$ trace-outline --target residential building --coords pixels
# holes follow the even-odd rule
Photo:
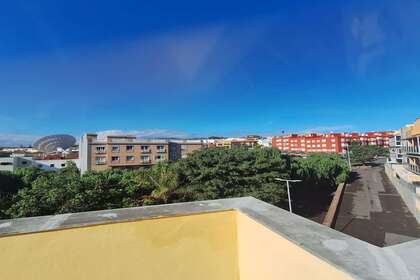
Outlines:
[[[417,118],[414,124],[408,125],[401,129],[402,142],[403,146],[402,148],[403,152],[403,163],[406,169],[420,176],[420,118]]]
[[[285,136],[272,137],[272,146],[289,153],[308,153],[315,152],[338,153],[344,153],[347,147],[353,142],[357,142],[366,145],[374,145],[384,147],[389,147],[389,138],[390,132],[368,132],[366,133],[333,133],[319,134],[313,133],[305,135],[292,134]]]
[[[0,171],[7,171],[14,172],[17,168],[33,167],[45,170],[51,171],[55,171],[65,167],[68,165],[68,162],[73,162],[79,168],[79,161],[77,157],[73,157],[63,158],[65,157],[58,158],[54,158],[44,159],[31,156],[33,155],[21,154],[12,154],[8,157],[0,157]]]
[[[179,144],[180,146],[181,154],[181,158],[185,158],[189,155],[195,151],[204,149],[208,147],[204,140],[200,139],[188,139],[184,140],[173,140],[173,142]]]
[[[84,134],[81,139],[79,145],[80,168],[82,173],[90,170],[95,171],[101,171],[116,168],[133,168],[143,166],[149,166],[164,161],[173,161],[181,158],[181,146],[177,143],[167,140],[146,140],[138,139],[134,136],[108,136],[104,139],[99,139],[96,134]]]
[[[272,142],[272,146],[277,148],[284,152],[295,153],[325,152],[334,153],[338,153],[342,152],[342,143],[339,134],[325,134],[321,135],[317,134],[301,135],[293,134],[288,136],[273,137]]]
[[[265,137],[260,139],[259,138],[258,143],[259,145],[265,147],[272,147],[272,137]]]
[[[398,164],[402,164],[403,160],[402,144],[401,137],[401,131],[397,129],[389,138],[389,147],[390,155],[388,161],[389,163]]]
[[[260,144],[258,144],[258,143],[260,139],[255,137],[247,137],[243,138],[234,138],[216,139],[214,143],[214,147],[230,148],[241,147],[245,147],[252,148]]]
[[[392,183],[394,185],[401,196],[410,212],[414,215],[420,224],[420,118],[417,118],[414,124],[409,124],[400,129],[398,133],[395,136],[395,141],[390,137],[390,161],[385,166],[385,172]],[[399,152],[395,153],[394,147],[400,147],[401,155],[399,155]],[[393,162],[392,158],[396,157],[397,161]],[[399,139],[401,143],[397,143]]]

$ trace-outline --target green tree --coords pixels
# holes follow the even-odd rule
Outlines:
[[[200,200],[248,196],[253,196],[279,206],[286,202],[286,194],[284,190],[274,179],[280,176],[282,177],[289,176],[289,157],[281,154],[277,149],[270,148],[252,149],[241,148],[229,149],[220,148],[200,151],[177,163],[177,171],[181,187],[178,191],[180,201]]]
[[[350,154],[350,158],[353,164],[363,164],[363,165],[371,162],[378,156],[388,156],[390,152],[386,148],[373,145],[366,145],[360,144],[356,142],[353,142],[349,147]]]
[[[337,184],[344,182],[347,178],[349,174],[349,168],[347,162],[338,155],[337,154],[317,153],[312,153],[303,158],[295,158],[292,165],[293,173],[295,179],[300,179],[304,182],[301,184],[308,188],[330,187],[335,188]]]

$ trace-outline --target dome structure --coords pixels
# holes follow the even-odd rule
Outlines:
[[[52,135],[43,137],[34,142],[33,147],[36,149],[45,153],[52,153],[58,151],[56,150],[61,148],[61,149],[65,150],[69,148],[75,144],[76,143],[76,139],[72,136],[70,135],[61,134],[57,135]]]

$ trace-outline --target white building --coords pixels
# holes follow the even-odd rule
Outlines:
[[[22,154],[13,154],[8,157],[0,157],[0,171],[7,171],[14,172],[17,168],[34,167],[44,170],[52,171],[56,171],[67,166],[68,162],[74,162],[79,169],[80,167],[80,163],[79,159],[34,159],[33,157]]]
[[[402,131],[398,130],[394,132],[394,133],[389,139],[389,150],[390,152],[389,163],[398,164],[402,164],[403,162],[403,154],[402,143],[401,132]]]

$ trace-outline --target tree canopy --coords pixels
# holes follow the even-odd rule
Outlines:
[[[363,145],[359,143],[353,141],[349,147],[350,155],[350,157],[352,164],[366,164],[373,161],[377,156],[388,156],[389,154],[389,150],[383,147],[378,146],[374,145]]]

